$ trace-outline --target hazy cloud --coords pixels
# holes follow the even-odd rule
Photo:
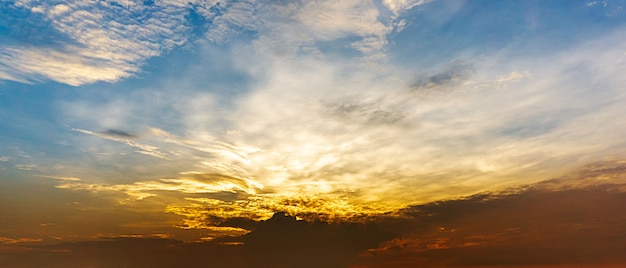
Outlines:
[[[31,171],[35,170],[37,167],[37,165],[35,164],[18,164],[14,167],[20,170]]]
[[[437,93],[437,91],[444,91],[461,86],[470,76],[476,72],[476,71],[472,64],[461,61],[456,61],[451,63],[440,71],[434,74],[428,75],[424,77],[418,77],[415,82],[411,85],[411,89],[417,91],[429,93]]]
[[[393,110],[393,108],[383,107],[387,104],[380,101],[375,101],[368,103],[363,103],[341,102],[335,103],[322,101],[323,105],[328,108],[330,114],[336,116],[341,120],[345,120],[346,123],[357,122],[364,124],[388,124],[386,125],[400,124],[406,115],[400,110]]]
[[[253,181],[217,174],[189,174],[176,178],[161,179],[152,181],[141,181],[130,184],[93,184],[81,182],[68,182],[57,185],[57,188],[77,190],[85,190],[95,192],[107,191],[120,192],[124,193],[135,199],[140,200],[148,197],[157,196],[158,191],[185,193],[189,194],[194,193],[244,192],[249,194],[253,194],[260,190],[263,186]]]

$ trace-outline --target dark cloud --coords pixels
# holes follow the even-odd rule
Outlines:
[[[358,253],[369,248],[375,248],[380,243],[393,237],[391,233],[383,231],[373,224],[342,223],[332,224],[320,221],[312,222],[299,221],[283,213],[276,213],[271,219],[261,222],[255,230],[243,237],[244,247],[253,267],[346,267]]]
[[[624,254],[626,237],[626,194],[623,184],[604,184],[553,190],[540,184],[521,189],[515,189],[508,193],[475,195],[465,199],[437,202],[408,208],[402,212],[406,218],[392,223],[388,226],[403,234],[400,238],[389,241],[382,248],[362,254],[355,267],[448,267],[452,266],[475,267],[493,266],[497,267],[546,265],[593,265],[626,264],[626,258]]]
[[[429,75],[419,75],[414,83],[410,86],[411,90],[420,92],[435,93],[435,92],[448,90],[457,86],[461,83],[469,78],[475,71],[473,65],[463,61],[454,61],[439,72]]]
[[[248,218],[243,217],[223,218],[213,216],[208,219],[207,223],[220,227],[231,227],[240,228],[248,230],[254,230],[258,226],[259,222]]]
[[[226,226],[233,225],[240,227],[245,224],[256,229],[244,237],[226,237],[207,242],[187,243],[178,240],[159,238],[116,238],[94,241],[42,246],[23,247],[19,250],[4,251],[0,252],[0,267],[235,267],[345,267],[363,250],[377,247],[379,243],[393,237],[390,233],[378,229],[375,225],[354,223],[334,224],[323,222],[310,222],[300,221],[283,213],[277,213],[271,219],[257,223],[242,219],[232,219],[223,221],[221,225]]]
[[[134,139],[138,137],[137,135],[121,130],[115,129],[107,129],[107,130],[99,132],[99,134],[109,137],[115,138],[128,139]]]
[[[86,242],[70,243],[40,247],[35,247],[19,252],[14,251],[7,254],[0,252],[0,267],[43,267],[58,268],[65,267],[69,268],[90,267],[246,267],[242,263],[242,256],[236,247],[222,245],[214,243],[186,243],[177,240],[156,238],[118,238]]]
[[[626,160],[609,158],[602,161],[599,161],[589,164],[570,174],[561,178],[541,182],[536,184],[537,187],[550,188],[577,187],[592,186],[600,184],[616,184],[614,185],[626,184]]]
[[[342,120],[350,122],[358,122],[370,124],[396,124],[402,121],[406,116],[402,111],[385,107],[381,101],[369,102],[353,102],[349,101],[341,102],[327,102],[323,101],[322,103],[328,110],[331,115]]]

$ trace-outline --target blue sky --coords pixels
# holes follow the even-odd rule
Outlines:
[[[0,3],[0,183],[5,212],[36,209],[32,199],[49,197],[50,206],[61,215],[51,220],[46,215],[14,216],[22,220],[50,226],[49,230],[34,231],[15,222],[1,228],[0,237],[28,236],[85,239],[99,234],[146,233],[166,230],[188,240],[246,232],[242,229],[219,228],[207,216],[267,218],[276,210],[285,210],[296,216],[314,213],[344,220],[357,215],[378,215],[412,205],[527,184],[560,176],[594,161],[625,157],[626,110],[626,18],[624,1],[455,1],[390,0],[374,1],[159,1],[47,1],[19,0]],[[117,227],[80,227],[76,233],[69,232],[76,211],[98,208],[82,204],[107,204],[111,208],[94,216]]]

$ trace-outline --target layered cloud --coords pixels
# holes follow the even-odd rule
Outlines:
[[[58,33],[60,40],[48,46],[36,46],[28,44],[3,45],[3,52],[1,58],[3,76],[7,79],[26,82],[47,79],[76,86],[101,81],[113,82],[139,72],[141,64],[147,59],[186,43],[189,30],[186,21],[187,6],[171,2],[156,1],[153,5],[147,5],[140,1],[127,1],[123,3],[112,1],[101,1],[95,4],[89,1],[74,1],[70,3],[62,1],[16,1],[13,6],[6,7],[25,14],[18,23],[26,23],[29,19],[42,21],[51,25]]]
[[[10,15],[15,24],[6,26],[9,34],[0,54],[0,79],[29,83],[51,80],[75,86],[103,81],[113,82],[141,73],[141,68],[148,59],[162,54],[195,40],[206,40],[214,44],[222,44],[245,32],[256,32],[258,37],[255,41],[259,49],[272,53],[295,55],[298,51],[319,52],[320,43],[349,38],[356,39],[348,43],[348,47],[357,51],[368,57],[380,58],[387,41],[387,36],[393,29],[393,17],[401,11],[423,3],[407,1],[386,1],[384,10],[392,10],[394,16],[382,16],[377,5],[370,1],[346,1],[298,2],[282,3],[269,1],[261,4],[247,1],[140,1],[101,1],[94,5],[91,1],[38,1],[24,0],[5,5],[3,14]],[[19,29],[34,27],[39,25],[47,25],[30,31],[53,31],[53,38],[47,40],[38,36],[51,33],[37,33],[26,35]],[[30,39],[37,42],[21,43]]]

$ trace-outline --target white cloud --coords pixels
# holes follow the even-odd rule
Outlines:
[[[432,1],[433,0],[383,0],[383,4],[393,13],[395,18],[397,18],[403,11],[408,10],[416,6],[425,4]]]
[[[92,58],[80,56],[79,48],[75,47],[68,48],[69,51],[58,51],[53,49],[41,48],[32,48],[28,49],[13,47],[5,48],[5,53],[0,56],[0,63],[13,67],[11,69],[3,68],[4,74],[4,78],[21,82],[37,80],[44,78],[53,80],[75,86],[100,81],[114,82],[120,78],[128,76],[132,73],[138,71],[137,67],[131,65],[123,64],[116,66],[111,63],[106,63],[102,64]]]
[[[14,167],[20,170],[31,171],[35,170],[37,167],[37,165],[35,164],[18,164]]]
[[[36,81],[40,79],[48,79],[76,86],[101,81],[113,82],[137,73],[145,60],[187,42],[188,28],[185,23],[185,6],[171,5],[167,2],[156,1],[158,6],[151,7],[126,1],[121,7],[102,0],[96,4],[91,1],[75,1],[71,3],[60,2],[18,1],[15,5],[43,14],[54,28],[69,38],[68,42],[62,47],[52,47],[42,48],[31,46],[11,46],[2,48],[4,52],[0,57],[0,63],[9,67],[0,69],[0,77],[18,81]]]
[[[293,1],[284,3],[274,2],[257,5],[245,2],[228,3],[224,5],[223,15],[217,16],[214,23],[207,33],[208,39],[218,42],[223,42],[240,30],[253,30],[257,32],[253,47],[260,53],[292,58],[296,57],[298,53],[304,52],[321,53],[317,48],[319,42],[339,41],[347,47],[351,47],[362,53],[365,58],[379,59],[384,53],[384,48],[387,43],[386,37],[394,29],[389,25],[390,19],[383,16],[373,1],[365,1],[351,0],[349,1]],[[355,39],[355,41],[345,41],[349,39]]]
[[[114,82],[141,72],[141,68],[146,60],[187,43],[192,36],[192,27],[207,28],[206,38],[213,43],[225,43],[241,32],[256,31],[254,45],[257,52],[294,57],[299,52],[308,51],[319,54],[318,42],[336,41],[347,42],[346,46],[362,53],[363,58],[378,60],[383,58],[388,36],[396,26],[402,27],[401,23],[394,22],[399,11],[424,3],[424,1],[385,1],[385,5],[396,14],[390,17],[381,12],[373,1],[309,1],[281,3],[276,2],[260,3],[244,1],[154,1],[154,5],[146,5],[141,1],[100,1],[96,4],[86,0],[70,2],[56,1],[43,2],[22,0],[14,4],[43,15],[52,27],[68,38],[64,44],[53,47],[19,46],[3,46],[0,58],[0,78],[24,82],[34,82],[47,79],[76,86],[102,81]],[[210,21],[210,25],[191,25],[187,17],[192,11]]]

